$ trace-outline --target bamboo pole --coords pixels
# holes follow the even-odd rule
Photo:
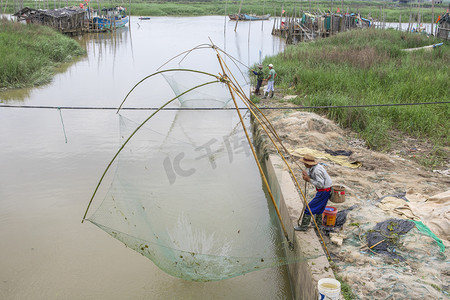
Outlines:
[[[420,3],[418,0],[417,13],[417,25],[416,29],[418,29],[420,24]]]
[[[434,12],[435,0],[432,0],[432,15],[431,30],[431,35],[434,35],[434,22],[435,24],[434,18],[435,20]]]
[[[234,31],[236,32],[238,23],[239,22],[239,18],[241,11],[243,0],[241,0],[240,6],[239,9],[237,18]]]
[[[330,36],[333,35],[334,30],[332,29],[334,29],[333,26],[334,21],[333,18],[334,20],[333,15],[333,0],[331,0],[330,16]]]
[[[247,130],[241,114],[229,81],[226,82],[226,83],[230,93],[238,115],[243,129],[250,147],[254,158],[257,165],[265,186],[268,192],[274,206],[284,234],[286,239],[289,243],[291,248],[292,243],[289,239],[289,237],[285,227],[282,221],[281,215],[273,195],[266,177],[259,161],[255,150]],[[218,59],[223,72],[225,77],[226,73],[221,60],[219,54],[217,54]]]
[[[222,79],[215,75],[208,73],[195,70],[179,69],[172,69],[170,70],[165,70],[154,73],[148,76],[135,85],[132,90],[128,93],[120,106],[117,112],[118,112],[125,101],[134,88],[142,82],[147,79],[158,74],[165,72],[177,70],[187,71],[200,73],[208,75],[217,78],[217,80],[204,83],[196,86],[180,94],[168,101],[166,103],[153,113],[146,119],[136,128],[122,145],[107,166],[100,179],[89,202],[82,220],[81,223],[84,223],[86,216],[94,198],[107,172],[117,157],[127,144],[140,128],[158,112],[172,102],[177,99],[181,96],[187,93],[200,87],[208,85],[214,83],[218,83]]]
[[[281,146],[290,157],[293,157],[286,148],[270,122],[261,110],[252,102],[246,97],[243,91],[242,87],[240,87],[236,80],[227,66],[224,61],[224,65],[227,69],[231,76],[235,81],[237,86],[232,88],[238,95],[261,126],[277,150],[278,153],[281,157],[289,170],[290,174],[294,180],[303,198],[302,198],[305,203],[305,208],[307,208],[312,216],[312,212],[307,202],[306,197],[301,188],[296,178],[295,174],[279,148],[267,130],[268,129],[272,134]],[[315,218],[312,219],[314,223],[322,240],[325,249],[328,255],[328,257],[331,261],[331,257],[326,246],[325,242],[315,221]],[[261,116],[265,119],[262,122],[255,113],[254,109],[256,109]],[[293,162],[301,169],[300,165],[295,161]],[[280,222],[282,223],[281,217]],[[219,59],[221,57],[218,55]],[[221,63],[222,69],[223,67]],[[305,184],[306,187],[306,181]]]
[[[408,32],[412,31],[411,30],[411,26],[412,16],[412,12],[410,8],[410,13],[408,25]]]
[[[381,29],[382,27],[382,6],[380,6],[379,9],[379,20],[380,24],[379,25]]]
[[[244,103],[255,118],[258,122],[261,127],[269,138],[287,167],[289,171],[290,175],[291,175],[295,182],[297,187],[301,194],[304,202],[304,206],[302,216],[306,208],[307,208],[312,217],[313,214],[306,199],[305,193],[303,192],[297,179],[296,178],[295,174],[290,165],[285,158],[283,154],[265,127],[263,123],[258,117],[250,106],[254,106],[259,112],[265,118],[272,128],[274,128],[270,122],[262,112],[258,109],[256,105],[252,102],[247,99],[241,97]],[[312,218],[318,233],[322,241],[328,257],[331,261],[331,257],[327,248],[326,244],[320,231],[318,225],[315,220],[315,218]],[[275,135],[281,145],[285,150],[288,155],[291,156],[288,150],[284,146],[281,140],[275,132]],[[300,169],[302,169],[297,162],[295,162]],[[305,192],[306,190],[306,180],[305,182]],[[280,219],[281,224],[282,220]]]

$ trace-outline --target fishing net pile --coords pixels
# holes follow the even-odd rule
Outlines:
[[[112,181],[108,191],[102,202],[88,220],[118,240],[151,260],[160,268],[171,275],[188,280],[199,281],[210,281],[221,280],[264,268],[283,265],[301,259],[297,257],[288,258],[287,242],[280,233],[280,226],[271,201],[267,198],[259,171],[236,110],[191,110],[161,111],[144,124],[123,116],[120,117],[121,138],[125,141],[134,133],[120,152],[110,172],[115,172]],[[232,108],[234,103],[227,85],[222,82],[204,86],[184,94],[188,90],[211,79],[208,75],[195,73],[174,71],[163,74],[175,95],[182,95],[177,99],[179,108]],[[242,109],[244,124],[249,127],[249,118]],[[243,107],[242,101],[238,101],[238,106]]]

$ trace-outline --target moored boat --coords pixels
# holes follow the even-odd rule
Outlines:
[[[129,20],[129,18],[126,14],[125,8],[118,6],[120,7],[109,8],[105,8],[101,10],[103,16],[97,16],[93,18],[94,25],[96,25],[100,28],[117,28],[126,26]]]
[[[263,20],[267,20],[270,18],[270,14],[262,15],[262,16],[243,14],[230,14],[229,16],[230,20],[235,20],[248,21]]]
[[[262,15],[263,16],[251,15],[243,14],[244,18],[242,20],[252,21],[259,20],[268,20],[270,18],[270,14]]]

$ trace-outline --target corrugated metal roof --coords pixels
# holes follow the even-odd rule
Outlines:
[[[41,10],[41,12],[42,14],[56,18],[66,17],[67,16],[71,16],[79,14],[82,14],[86,12],[87,11],[78,7],[64,7],[66,8],[62,8],[50,10]]]
[[[19,11],[14,14],[14,16],[22,16],[23,14],[28,15],[32,14],[35,15],[45,15],[50,16],[54,18],[58,18],[76,15],[86,13],[86,10],[83,9],[75,6],[73,7],[68,7],[56,9],[50,9],[46,10],[38,9],[34,9],[26,7]]]

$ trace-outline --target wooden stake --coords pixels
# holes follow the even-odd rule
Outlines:
[[[239,18],[241,11],[243,0],[241,0],[240,6],[239,9],[237,18],[234,31],[236,32],[238,23],[239,22]]]
[[[282,221],[281,215],[273,195],[266,177],[257,157],[253,144],[249,136],[244,122],[237,103],[234,94],[230,85],[230,82],[226,82],[228,88],[234,104],[241,123],[243,129],[252,152],[254,158],[259,170],[265,186],[268,192],[273,204],[275,209],[282,228],[285,236],[286,240],[290,242],[286,229]],[[221,66],[223,72],[225,75],[225,70],[222,64],[219,54],[217,54],[219,62]]]
[[[435,24],[434,17],[434,10],[435,0],[432,0],[432,15],[431,30],[431,35],[434,35],[434,22]]]

